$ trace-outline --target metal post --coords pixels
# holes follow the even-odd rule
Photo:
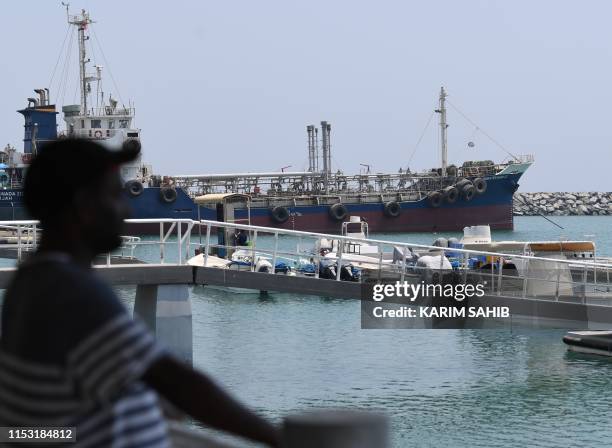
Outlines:
[[[190,254],[191,236],[194,224],[192,223],[194,222],[189,222],[188,225],[186,237],[186,260],[188,260],[190,256]]]
[[[555,299],[557,302],[559,299],[560,281],[561,270],[559,266],[557,266],[556,286]]]
[[[21,241],[21,225],[17,225],[17,235],[18,257],[18,261],[21,261],[22,254]]]
[[[339,255],[337,261],[337,267],[336,280],[339,281],[341,276],[342,263],[343,259],[343,254],[344,244],[343,240],[338,240],[338,253]]]
[[[587,277],[587,269],[586,265],[583,265],[583,284],[582,299],[582,303],[586,303],[586,297]]]
[[[526,259],[525,265],[524,268],[525,269],[523,283],[523,293],[522,298],[524,298],[526,297],[527,289],[527,284],[529,272],[529,259]]]
[[[163,222],[164,221],[160,222],[160,264],[164,264],[164,224]]]
[[[400,280],[403,283],[405,280],[405,275],[407,268],[406,260],[407,254],[407,247],[403,246],[402,252],[403,260],[402,258]]]
[[[278,232],[274,233],[274,249],[273,254],[272,267],[273,265],[272,273],[275,273],[276,265],[277,254],[278,246]]]
[[[178,253],[178,264],[181,265],[182,263],[182,223],[178,221],[177,232]]]
[[[206,234],[205,247],[204,262],[204,266],[207,267],[208,258],[210,249],[210,238],[211,228],[210,224],[206,224]]]
[[[447,131],[448,125],[446,121],[446,111],[445,102],[447,95],[444,87],[441,87],[440,93],[439,104],[439,108],[436,112],[440,113],[440,129],[441,151],[441,164],[442,178],[446,177],[447,173]]]
[[[251,241],[252,243],[252,248],[251,252],[252,256],[252,262],[251,271],[255,271],[255,253],[256,243],[258,232],[256,229],[253,233],[253,237]]]
[[[503,258],[500,257],[498,263],[499,263],[498,268],[498,282],[497,286],[498,296],[501,295],[502,278],[503,272]]]
[[[383,254],[383,250],[381,245],[378,245],[379,258],[378,263],[378,280],[380,283],[382,276],[382,266]]]
[[[317,238],[315,244],[315,258],[316,262],[315,271],[315,278],[319,278],[320,274],[321,257],[320,240],[321,239]]]

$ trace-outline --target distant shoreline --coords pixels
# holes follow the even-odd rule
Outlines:
[[[525,192],[518,192],[514,194],[513,212],[515,216],[531,216],[541,214],[555,216],[581,216],[590,215],[595,216],[608,215],[612,215],[612,192],[535,192],[531,193]]]

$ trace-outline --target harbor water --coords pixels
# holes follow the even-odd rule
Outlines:
[[[354,407],[384,410],[391,418],[393,446],[481,446],[522,447],[595,446],[612,436],[612,361],[568,354],[561,340],[564,330],[532,330],[516,328],[511,332],[507,330],[361,330],[359,301],[330,299],[273,293],[264,298],[247,294],[235,294],[196,286],[193,295],[195,364],[213,375],[234,393],[267,416],[279,419],[285,414],[314,407]],[[566,238],[595,240],[601,255],[612,255],[612,217],[560,217],[554,220],[566,229],[561,230],[539,217],[516,217],[516,231],[493,232],[494,239],[536,240]],[[432,234],[372,235],[379,238],[431,243]]]
[[[561,340],[564,331],[520,328],[493,330],[361,330],[359,301],[271,293],[264,297],[257,294],[238,294],[200,286],[191,289],[194,333],[194,364],[212,375],[235,395],[266,416],[278,421],[288,413],[319,407],[349,407],[381,410],[391,417],[393,447],[459,446],[544,447],[600,445],[612,437],[612,360],[569,354]],[[600,255],[612,255],[612,216],[553,218],[566,229],[561,230],[539,217],[515,217],[516,231],[493,231],[493,239],[533,240],[586,239],[595,240]],[[438,236],[461,236],[460,234],[378,234],[371,237],[429,244]],[[128,306],[132,306],[135,288],[118,288],[119,293]]]

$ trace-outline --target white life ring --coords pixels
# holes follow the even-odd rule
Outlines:
[[[98,139],[101,139],[103,134],[101,130],[96,130],[94,133],[94,137]]]

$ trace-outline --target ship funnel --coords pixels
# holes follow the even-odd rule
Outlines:
[[[24,116],[25,123],[24,126],[24,153],[32,153],[39,149],[43,143],[57,139],[57,126],[55,106],[49,104],[49,100],[48,89],[34,89],[40,98],[27,98],[28,106],[18,112]]]
[[[38,88],[40,89],[35,89],[34,92],[38,94],[39,98],[39,105],[44,106],[48,105],[48,101],[47,96],[48,89]]]

